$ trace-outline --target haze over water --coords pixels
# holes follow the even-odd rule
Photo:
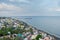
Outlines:
[[[18,16],[20,17],[16,17],[19,19],[35,27],[38,29],[40,29],[53,35],[55,35],[59,37],[60,37],[60,16]]]

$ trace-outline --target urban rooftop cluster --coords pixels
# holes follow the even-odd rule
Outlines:
[[[47,33],[37,29],[26,23],[20,20],[11,18],[12,17],[0,17],[0,40],[57,40],[54,38],[55,37],[48,34]]]

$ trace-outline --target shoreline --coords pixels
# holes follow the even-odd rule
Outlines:
[[[24,28],[28,28],[29,30],[31,29],[29,29],[31,27],[34,30],[33,32],[36,33],[37,32],[37,34],[36,34],[37,35],[37,34],[42,34],[43,37],[45,35],[45,37],[48,37],[49,36],[49,37],[52,37],[53,39],[60,40],[60,38],[56,37],[55,35],[53,35],[48,32],[46,32],[46,31],[39,29],[37,27],[34,27],[33,25],[28,24],[27,22],[24,22],[25,21],[19,20],[19,19],[13,19],[13,18],[9,18],[7,17],[7,19],[5,18],[0,19],[3,20],[1,23],[6,21],[6,23],[9,23],[10,21],[16,25],[16,28],[18,26],[20,27],[22,25],[22,27],[24,27]],[[18,22],[20,25],[17,25]],[[26,27],[24,27],[24,24]],[[14,26],[15,27],[13,24],[12,26]],[[14,21],[14,20],[16,20]],[[4,19],[4,20],[3,20]],[[10,20],[9,19],[10,19]],[[11,24],[10,25],[11,25]],[[4,26],[5,27],[5,26]],[[30,31],[29,31],[30,32]],[[34,31],[35,31],[35,32]],[[46,34],[46,35],[45,34]],[[33,36],[33,35],[32,35]],[[43,38],[42,38],[43,39]]]
[[[56,40],[60,40],[60,38],[55,35],[49,33],[43,30],[37,28],[31,25],[31,24],[24,21],[22,22],[24,22],[31,26],[33,27],[31,28],[34,28],[39,31],[41,31],[47,34],[56,38]],[[17,19],[21,21],[23,20]]]
[[[34,28],[39,31],[43,32],[53,37],[57,40],[60,40],[60,38],[56,36],[44,31],[40,29],[37,29],[37,28],[33,26],[33,28]]]

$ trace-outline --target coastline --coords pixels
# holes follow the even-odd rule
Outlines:
[[[35,27],[25,22],[17,19],[7,18],[8,24],[11,21],[11,23],[14,23],[16,25],[14,26],[16,28],[18,26],[20,27],[22,25],[22,27],[27,28],[28,30],[27,31],[29,30],[32,31],[35,34],[37,35],[37,34],[42,34],[42,36],[44,36],[45,35],[45,37],[41,38],[44,39],[45,37],[48,37],[48,38],[51,37],[51,38],[54,38],[55,40],[60,40],[60,38],[56,37],[56,36],[44,31],[44,30],[38,29]],[[1,20],[4,20],[0,22],[4,22],[5,21],[6,22],[6,18],[2,18]],[[18,22],[20,24],[20,26],[19,25],[17,25]],[[24,27],[24,25],[28,27]],[[32,30],[29,29],[32,28]],[[32,36],[34,35],[32,34]],[[5,27],[5,26],[2,26]],[[21,23],[23,23],[21,24]],[[38,32],[36,33],[36,32]],[[12,20],[12,21],[11,20]],[[14,21],[15,20],[15,21]],[[13,25],[12,26],[13,26]],[[16,26],[16,27],[15,26]],[[33,30],[33,31],[32,31]],[[28,33],[28,32],[27,32]],[[46,34],[46,35],[45,35]]]
[[[39,29],[38,29],[35,27],[33,25],[33,28],[36,28],[36,29],[44,32],[56,38],[56,40],[60,40],[60,38],[55,35],[49,33],[43,30]],[[28,24],[28,25],[32,25],[31,24],[24,21],[22,22],[24,22]],[[21,20],[17,18],[17,19],[21,21],[23,20]],[[20,19],[24,19],[26,18],[22,18]],[[27,15],[27,17],[28,17],[28,16]]]

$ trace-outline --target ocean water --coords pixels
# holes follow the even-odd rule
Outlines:
[[[20,16],[16,17],[16,18],[25,22],[28,23],[28,24],[34,26],[32,27],[36,27],[36,28],[44,31],[56,36],[60,38],[60,16]]]

